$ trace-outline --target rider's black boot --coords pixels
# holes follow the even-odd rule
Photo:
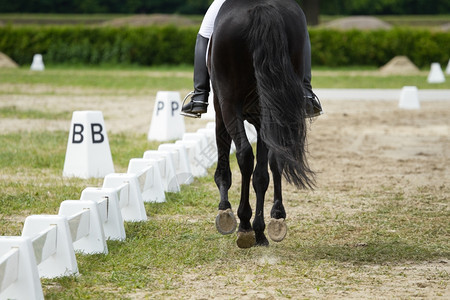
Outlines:
[[[198,34],[196,41],[194,57],[194,92],[189,93],[184,100],[191,97],[190,102],[182,106],[182,114],[190,117],[194,117],[198,118],[203,113],[207,113],[208,100],[210,89],[210,79],[206,63],[206,53],[208,45],[209,39],[206,38]]]

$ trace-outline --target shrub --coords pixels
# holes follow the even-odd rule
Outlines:
[[[77,64],[119,64],[162,65],[192,64],[195,40],[198,29],[194,27],[182,28],[170,26],[130,27],[115,28],[105,27],[71,26],[63,27],[8,27],[0,27],[0,50],[22,65],[30,64],[35,53],[40,53],[44,55],[45,63],[52,64],[70,63]],[[397,55],[407,55],[418,67],[428,67],[432,61],[444,64],[448,62],[450,50],[450,33],[433,31],[422,29],[397,28],[390,30],[361,31],[357,30],[343,31],[327,29],[312,29],[310,33],[312,48],[312,60],[314,66],[341,66],[356,65],[381,66]]]

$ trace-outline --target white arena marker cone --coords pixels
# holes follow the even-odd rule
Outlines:
[[[208,102],[209,104],[206,113],[202,115],[202,119],[209,120],[215,120],[215,116],[214,101],[214,94],[211,86],[210,91],[210,93],[208,98]]]
[[[431,69],[427,79],[428,83],[441,83],[445,82],[445,77],[443,72],[439,63],[436,62],[431,64]]]
[[[450,75],[450,58],[446,69],[446,74]]]
[[[420,104],[418,96],[418,90],[416,86],[406,86],[402,88],[399,104],[399,108],[406,109],[420,109]]]
[[[108,174],[114,173],[114,168],[107,134],[102,113],[101,111],[75,111],[73,113],[66,154],[63,173],[63,177],[96,178],[102,178]]]
[[[157,94],[150,127],[148,134],[148,140],[167,141],[178,139],[182,137],[185,131],[184,118],[180,115],[181,107],[180,96],[179,92],[159,91]]]
[[[43,71],[45,68],[43,61],[43,58],[41,54],[36,54],[33,56],[33,60],[31,65],[30,70],[37,71]]]

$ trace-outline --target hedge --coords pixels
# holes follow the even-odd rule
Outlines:
[[[49,64],[71,63],[76,64],[112,64],[167,65],[192,64],[195,39],[198,28],[167,26],[113,28],[109,27],[76,27],[72,26],[64,27],[8,27],[0,27],[0,50],[21,65],[30,64],[35,53],[43,54],[45,62]],[[431,62],[447,63],[450,55],[450,32],[432,31],[423,29],[397,28],[388,30],[360,31],[356,30],[344,31],[325,29],[314,29],[310,30],[313,66],[347,66],[352,65],[381,66],[397,55],[406,55],[419,67],[429,67]]]

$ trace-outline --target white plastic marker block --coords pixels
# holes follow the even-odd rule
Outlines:
[[[428,83],[441,83],[445,82],[445,77],[443,71],[442,71],[440,63],[435,62],[431,64],[431,69],[427,79]]]
[[[176,140],[175,144],[184,146],[186,150],[190,167],[191,170],[194,177],[202,177],[207,175],[207,168],[204,166],[205,164],[198,163],[200,162],[201,152],[201,142],[199,141],[192,140],[188,141],[182,140]]]
[[[216,115],[214,105],[214,95],[213,90],[211,87],[210,92],[208,99],[208,103],[209,103],[206,113],[202,115],[202,119],[209,120],[215,120]]]
[[[132,158],[129,163],[127,173],[141,174],[144,171],[146,174],[145,178],[145,182],[139,182],[143,187],[141,191],[144,202],[155,202],[160,203],[166,201],[164,190],[164,186],[162,178],[160,171],[159,163],[163,163],[164,159],[154,159]]]
[[[144,194],[148,194],[147,193],[148,188],[152,185],[153,177],[153,169],[152,165],[148,164],[141,164],[140,161],[135,162],[132,158],[129,163],[128,169],[127,172],[129,174],[133,174],[137,175],[139,185],[143,199],[144,202],[150,202],[145,200]]]
[[[0,239],[0,299],[44,299],[36,261],[32,244],[30,238],[26,237],[8,237],[2,236]]]
[[[175,140],[181,138],[185,131],[184,118],[180,115],[181,107],[180,96],[179,92],[159,91],[157,94],[154,108],[150,128],[148,134],[148,140],[165,141]]]
[[[446,68],[446,74],[450,75],[450,58]]]
[[[175,166],[175,170],[177,178],[179,184],[183,184],[187,185],[193,183],[193,176],[189,162],[187,153],[186,149],[184,145],[171,143],[167,144],[168,143],[159,145],[158,150],[161,151],[175,151],[176,155]]]
[[[31,238],[32,239],[36,236],[45,231],[50,227],[55,226],[57,227],[56,233],[57,231],[55,250],[53,254],[41,262],[38,266],[39,276],[42,278],[54,278],[64,276],[74,275],[78,273],[78,268],[68,221],[67,217],[56,215],[33,215],[26,218],[22,232],[22,236]],[[44,249],[50,249],[52,245],[49,241],[35,240],[33,247],[37,258],[43,256]]]
[[[107,254],[108,250],[107,246],[98,204],[94,201],[88,200],[65,200],[60,205],[58,214],[61,215],[66,216],[68,219],[72,237],[74,250],[87,254],[95,254],[102,253]],[[83,228],[87,223],[87,232],[83,232]],[[87,216],[82,214],[82,212],[88,212]],[[106,210],[106,206],[104,206],[105,212]]]
[[[107,134],[102,113],[101,111],[75,111],[73,113],[66,154],[63,173],[63,177],[96,178],[102,178],[106,175],[114,172],[114,167]]]
[[[103,188],[117,188],[127,183],[128,185],[128,202],[126,206],[121,205],[121,209],[122,217],[124,221],[129,221],[134,222],[147,220],[147,216],[137,176],[136,174],[118,173],[111,173],[106,176],[103,183]]]
[[[246,131],[247,138],[251,144],[257,142],[257,132],[255,127],[247,121],[244,121],[245,133]]]
[[[100,216],[102,217],[104,234],[106,239],[115,240],[125,240],[126,236],[123,220],[119,203],[119,189],[107,188],[103,188],[87,187],[82,191],[81,195],[80,200],[89,200],[97,202],[99,205],[105,201],[106,201],[106,215],[103,215],[102,212],[103,208],[98,210],[100,210]]]
[[[173,151],[167,151],[149,150],[144,152],[143,159],[164,159],[157,165],[159,165],[161,176],[164,186],[164,190],[167,192],[173,192],[175,193],[180,192],[180,186],[176,176],[175,165],[173,159],[174,155]]]
[[[43,60],[43,56],[40,54],[36,54],[33,56],[33,60],[31,65],[30,70],[35,71],[41,71],[45,70],[45,68]]]
[[[216,139],[215,128],[201,128],[197,130],[197,134],[198,133],[204,134],[207,138],[208,146],[206,146],[210,149],[211,153],[211,165],[216,162],[217,162],[217,150]]]
[[[200,142],[200,153],[197,159],[197,163],[201,165],[206,169],[210,167],[216,161],[217,155],[216,147],[208,142],[208,135],[201,133],[187,133],[183,135],[183,141],[196,141]]]
[[[418,94],[418,90],[416,86],[406,86],[402,88],[402,89],[399,102],[399,108],[406,109],[420,109],[420,104]]]

